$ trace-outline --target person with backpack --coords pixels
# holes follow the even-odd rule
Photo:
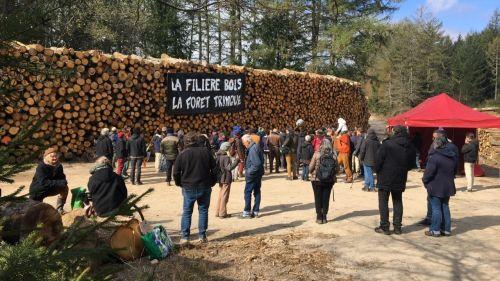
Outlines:
[[[224,142],[220,144],[220,148],[216,155],[216,161],[215,172],[220,189],[216,210],[216,217],[223,219],[231,216],[227,214],[227,205],[230,193],[231,184],[233,180],[232,171],[239,165],[239,160],[235,158],[231,159],[230,155],[230,151],[231,145],[229,142]]]
[[[317,214],[316,223],[321,224],[327,223],[327,216],[329,208],[329,199],[333,186],[336,182],[336,175],[338,168],[337,158],[333,151],[331,142],[325,138],[321,143],[319,151],[315,152],[310,163],[310,168],[311,182],[314,194],[316,213]]]

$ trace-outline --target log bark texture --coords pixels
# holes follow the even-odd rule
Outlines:
[[[43,130],[35,134],[34,138],[46,138],[45,143],[58,145],[66,158],[79,157],[92,151],[94,142],[101,128],[114,126],[118,128],[140,126],[147,137],[152,135],[155,129],[166,126],[176,129],[207,131],[214,127],[225,128],[235,125],[267,128],[293,126],[298,118],[304,119],[308,128],[313,129],[329,125],[335,126],[338,117],[346,119],[349,127],[367,127],[369,115],[366,100],[359,83],[331,76],[285,70],[271,71],[235,66],[223,66],[176,59],[163,55],[160,59],[146,58],[118,53],[106,54],[99,51],[77,51],[70,48],[46,48],[40,45],[24,45],[16,42],[14,49],[0,50],[1,54],[24,58],[32,62],[38,62],[46,68],[55,71],[70,71],[69,77],[47,74],[34,74],[21,66],[1,66],[0,71],[1,81],[7,81],[21,93],[14,107],[2,105],[0,113],[1,138],[13,138],[18,134],[24,122],[30,118],[40,118],[49,112],[54,113],[43,123]],[[171,116],[167,114],[167,95],[165,73],[189,73],[198,72],[207,73],[246,74],[245,110],[234,113],[204,114],[192,116]]]

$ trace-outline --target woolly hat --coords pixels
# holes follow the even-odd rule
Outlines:
[[[305,141],[309,141],[307,142],[311,141],[311,136],[310,135],[306,135],[305,137]]]
[[[163,132],[167,132],[167,127],[162,127],[161,131]]]
[[[230,149],[231,145],[229,142],[223,142],[220,146],[220,150],[223,151],[227,152]]]
[[[111,131],[114,132],[118,131],[117,130],[117,128],[116,127],[112,127]]]
[[[56,153],[58,152],[58,148],[56,147],[51,147],[47,149],[44,152],[44,157],[52,153]]]

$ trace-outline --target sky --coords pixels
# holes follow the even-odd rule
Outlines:
[[[416,11],[423,6],[443,23],[443,31],[455,40],[459,34],[465,35],[470,32],[483,30],[487,25],[496,8],[500,9],[500,0],[413,0],[403,0],[399,5],[399,10],[394,13],[391,18],[391,22],[396,22],[405,18],[410,18],[416,15]]]

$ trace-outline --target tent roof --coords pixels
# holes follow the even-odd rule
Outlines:
[[[402,125],[412,127],[428,127],[483,128],[500,128],[500,117],[495,116],[477,111],[455,100],[444,93],[438,95],[427,99],[417,106],[408,111],[388,119],[388,126]]]

